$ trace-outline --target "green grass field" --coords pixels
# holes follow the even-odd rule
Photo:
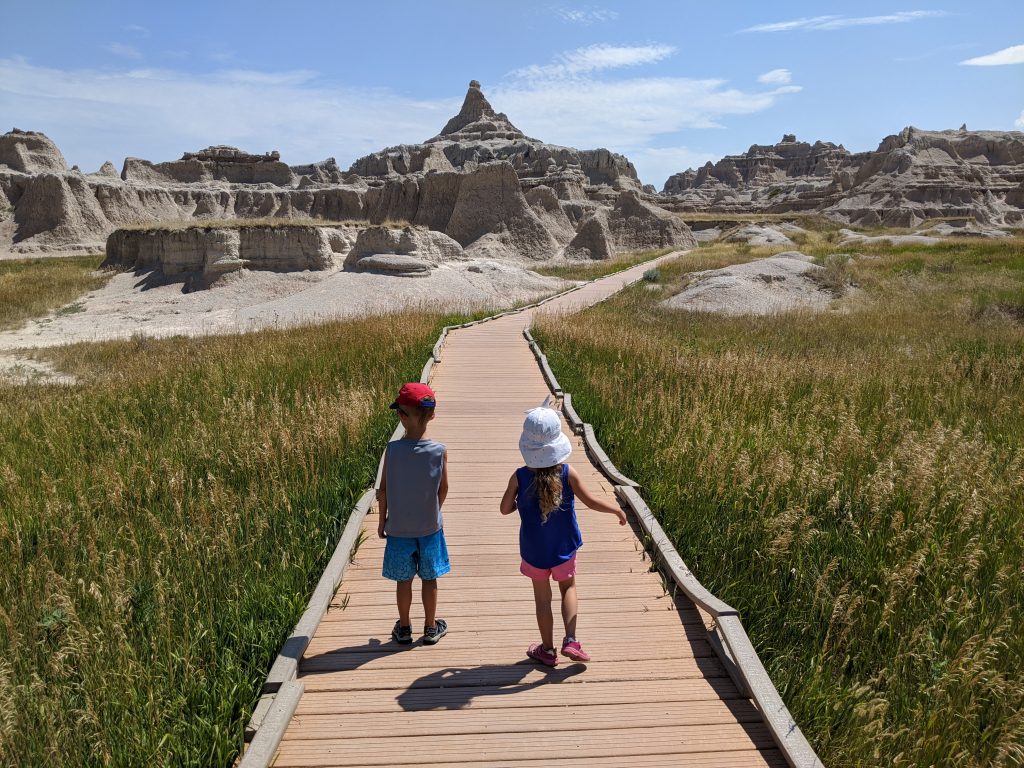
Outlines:
[[[688,271],[759,256],[756,250],[714,244],[658,270],[659,290],[642,285],[579,315],[541,320],[535,332],[582,417],[594,423],[601,441],[621,470],[643,484],[644,495],[689,565],[710,589],[737,608],[782,697],[827,766],[1018,766],[1024,763],[1024,403],[1024,239],[1007,242],[959,241],[932,247],[876,247],[850,260],[832,257],[835,279],[859,286],[823,315],[801,313],[757,318],[666,312],[657,303],[681,286]],[[828,233],[810,238],[803,249],[829,264]]]
[[[380,451],[394,424],[387,405],[400,383],[417,377],[444,320],[433,315],[411,313],[401,318],[378,318],[238,336],[98,343],[47,351],[46,356],[84,382],[74,387],[0,385],[0,662],[0,765],[229,765],[242,745],[242,733],[271,661],[302,611],[355,501],[374,476]]]

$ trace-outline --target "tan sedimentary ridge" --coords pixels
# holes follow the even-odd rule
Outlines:
[[[728,156],[718,162],[671,176],[664,186],[662,205],[678,211],[733,213],[761,213],[818,212],[839,222],[862,226],[912,227],[933,219],[970,219],[980,224],[1010,227],[1024,225],[1024,133],[1015,131],[925,131],[911,127],[884,139],[874,152],[850,153],[843,146],[819,141],[812,145],[788,135],[776,145],[753,145],[745,154]]]

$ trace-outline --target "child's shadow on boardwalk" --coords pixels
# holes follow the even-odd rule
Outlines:
[[[429,673],[417,679],[396,699],[404,711],[445,710],[464,709],[472,700],[481,697],[510,695],[523,692],[545,685],[561,683],[585,671],[586,664],[577,663],[553,669],[525,659],[503,664],[489,664],[472,667],[450,667]],[[540,679],[529,682],[522,682],[532,671],[543,675]]]

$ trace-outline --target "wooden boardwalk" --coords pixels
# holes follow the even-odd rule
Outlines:
[[[669,598],[631,528],[619,526],[614,517],[577,506],[585,543],[579,555],[579,638],[594,660],[584,665],[564,659],[552,670],[526,659],[525,649],[538,639],[530,583],[518,573],[518,516],[501,517],[497,505],[512,471],[522,464],[517,445],[525,410],[540,404],[549,392],[521,332],[531,317],[525,312],[450,333],[431,382],[438,395],[438,414],[427,435],[448,445],[450,490],[443,512],[453,572],[440,580],[438,615],[449,621],[450,633],[435,647],[421,645],[422,613],[417,589],[413,604],[414,646],[399,647],[388,636],[396,617],[394,584],[380,577],[383,542],[376,537],[377,514],[366,517],[366,538],[298,667],[305,690],[280,745],[274,766],[551,766],[786,766],[756,708],[739,693],[706,639],[705,619],[688,600]],[[595,282],[536,311],[564,310],[597,302],[638,277],[650,264]],[[580,440],[575,437],[571,462],[589,486],[614,499],[613,488],[589,462]],[[561,631],[555,588],[555,635]]]

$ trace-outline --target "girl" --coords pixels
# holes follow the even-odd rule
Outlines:
[[[575,584],[576,552],[583,543],[575,514],[574,499],[577,495],[588,508],[617,515],[621,526],[626,524],[625,514],[619,507],[607,503],[591,494],[582,483],[577,472],[565,463],[572,451],[570,440],[562,433],[559,415],[544,402],[544,406],[528,411],[519,445],[526,466],[517,469],[511,478],[500,504],[501,514],[508,515],[518,508],[521,520],[520,535],[521,572],[532,580],[538,626],[542,642],[531,645],[527,652],[530,657],[548,666],[555,666],[558,662],[553,640],[552,594],[549,577],[557,581],[561,592],[561,605],[565,634],[561,648],[562,655],[577,661],[589,662],[590,658],[576,639],[577,599]]]

